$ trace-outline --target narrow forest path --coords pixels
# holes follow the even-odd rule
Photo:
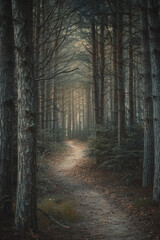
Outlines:
[[[75,229],[79,230],[73,234],[72,239],[81,240],[81,239],[85,240],[89,239],[96,240],[141,240],[146,239],[143,234],[139,232],[129,218],[113,204],[109,202],[103,193],[102,189],[98,189],[92,185],[84,183],[85,181],[79,179],[72,173],[75,171],[81,171],[82,166],[87,159],[85,152],[86,146],[84,143],[80,143],[76,141],[68,141],[67,143],[69,146],[69,150],[64,158],[60,159],[52,164],[52,169],[51,169],[53,181],[57,184],[61,192],[66,195],[71,199],[75,200],[78,210],[83,218],[77,223],[75,223]]]

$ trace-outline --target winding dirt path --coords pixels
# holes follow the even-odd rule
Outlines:
[[[83,220],[75,224],[75,228],[78,229],[78,234],[76,233],[72,237],[72,239],[79,240],[83,239],[84,240],[90,239],[95,240],[141,240],[145,239],[144,235],[140,232],[136,228],[132,222],[128,218],[125,214],[118,209],[106,199],[102,191],[97,188],[77,179],[72,174],[75,168],[81,171],[81,166],[87,159],[84,152],[85,148],[85,144],[79,143],[75,141],[69,141],[66,143],[70,146],[70,150],[63,159],[59,159],[56,164],[53,164],[53,177],[60,187],[63,194],[65,193],[69,198],[74,199],[77,205],[78,210],[83,217]]]

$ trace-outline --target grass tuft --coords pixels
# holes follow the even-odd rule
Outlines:
[[[52,217],[55,217],[60,218],[66,221],[70,222],[74,222],[78,221],[81,217],[79,213],[77,212],[75,204],[72,202],[70,202],[61,198],[59,197],[61,196],[56,196],[53,198],[46,198],[42,200],[41,201],[38,205],[39,210],[40,209],[47,214]]]

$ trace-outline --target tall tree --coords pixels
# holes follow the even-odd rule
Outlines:
[[[31,0],[26,1],[24,0],[13,0],[13,9],[15,33],[15,43],[17,51],[18,59],[17,64],[18,86],[18,179],[17,194],[16,211],[15,220],[16,226],[22,230],[32,228],[36,231],[37,229],[37,217],[36,188],[36,138],[35,140],[36,132],[36,124],[35,126],[36,118],[36,104],[34,72],[34,59],[33,52],[32,35],[33,31],[32,27],[33,1]]]
[[[113,63],[114,79],[114,126],[115,130],[117,129],[118,125],[118,80],[117,63],[117,0],[114,0],[113,3],[113,48],[112,46],[113,50]]]
[[[0,164],[0,192],[3,196],[4,202],[4,209],[6,214],[10,214],[12,209],[12,180],[13,158],[13,136],[14,102],[14,90],[13,92],[14,86],[14,37],[13,28],[12,13],[11,0],[0,0],[0,18],[2,34],[1,37],[1,130],[1,141]]]
[[[133,29],[132,22],[133,22],[132,15],[133,14],[132,11],[132,6],[130,6],[129,13],[129,119],[130,127],[133,128],[134,122],[134,95],[133,93],[134,89],[132,88],[134,88],[133,84],[134,86],[133,73],[133,66],[134,68],[133,61],[133,31],[132,27]]]
[[[152,76],[153,96],[153,109],[154,127],[154,131],[155,151],[155,165],[153,193],[153,197],[156,202],[160,203],[160,146],[160,95],[160,26],[159,7],[158,0],[149,0],[149,21],[150,29],[151,49],[151,56]]]
[[[98,73],[97,56],[97,43],[96,32],[96,28],[95,17],[92,21],[91,25],[92,39],[92,60],[93,74],[93,78],[94,92],[94,96],[95,118],[95,124],[99,124],[100,123],[99,112],[99,88],[98,77]]]
[[[124,68],[123,49],[123,0],[121,3],[117,0],[117,42],[117,55],[118,73],[118,144],[119,148],[121,144],[121,140],[126,134],[125,113],[125,98],[124,79]]]
[[[143,65],[144,87],[145,90],[144,95],[144,152],[143,173],[143,185],[144,187],[153,185],[154,169],[154,140],[153,119],[153,111],[152,90],[152,83],[151,68],[150,47],[149,33],[148,18],[148,6],[147,1],[143,0],[141,0],[141,8],[142,30],[142,37]]]
[[[100,72],[100,123],[103,124],[104,122],[104,79],[105,63],[105,51],[104,46],[105,42],[104,37],[105,24],[105,20],[104,16],[101,17],[100,30],[100,55],[101,59]]]

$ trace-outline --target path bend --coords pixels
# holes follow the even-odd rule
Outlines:
[[[120,211],[115,205],[108,202],[104,195],[102,191],[93,186],[90,186],[83,181],[78,179],[71,174],[76,170],[81,171],[81,167],[87,159],[85,155],[86,144],[75,141],[66,141],[70,149],[64,158],[58,159],[57,163],[53,165],[52,171],[53,175],[53,182],[55,180],[61,188],[63,193],[76,202],[78,210],[83,217],[83,220],[75,224],[75,228],[78,229],[78,233],[71,237],[74,240],[114,240],[144,240],[146,239],[142,233],[138,230],[124,212]]]

